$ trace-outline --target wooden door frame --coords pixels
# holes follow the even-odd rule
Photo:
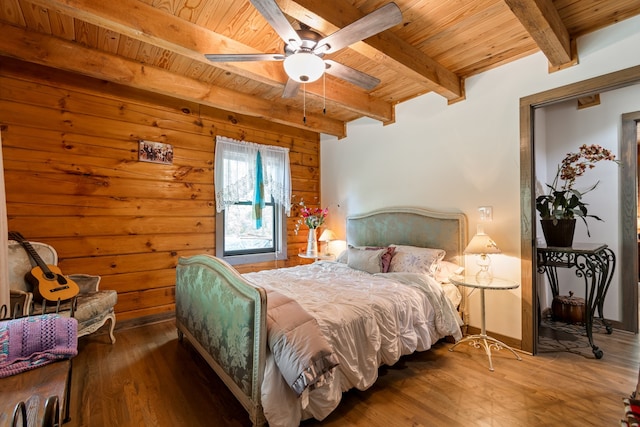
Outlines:
[[[537,305],[536,267],[535,258],[536,243],[535,181],[534,146],[534,115],[535,109],[564,101],[624,87],[640,83],[640,65],[622,70],[525,97],[520,99],[520,170],[521,235],[522,346],[522,350],[535,355],[537,351],[538,320]],[[622,230],[627,230],[631,221],[636,228],[636,217],[631,218],[631,209],[621,207],[621,222]],[[622,263],[629,254],[625,253],[629,249],[623,238],[622,254],[617,258],[622,272]],[[633,201],[633,213],[637,207],[637,200]],[[625,162],[626,153],[621,153],[621,160]],[[628,199],[623,198],[623,203],[628,203]],[[630,256],[636,259],[632,262],[637,263],[637,257]]]
[[[621,202],[620,211],[621,239],[622,254],[620,262],[620,282],[622,286],[622,329],[638,334],[638,253],[637,225],[638,189],[638,128],[640,121],[640,111],[622,114],[621,141],[619,158],[623,166],[620,172],[620,198]]]

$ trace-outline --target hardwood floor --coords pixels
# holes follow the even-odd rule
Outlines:
[[[340,405],[325,421],[307,420],[302,426],[383,426],[618,426],[623,412],[622,399],[635,389],[640,359],[640,342],[637,335],[615,331],[612,335],[597,334],[597,342],[604,351],[604,359],[597,360],[570,353],[547,353],[533,357],[524,354],[519,362],[507,351],[494,352],[494,372],[490,372],[484,351],[464,345],[458,346],[454,352],[447,351],[451,344],[439,343],[432,350],[405,357],[395,367],[381,367],[379,380],[368,390],[346,392]],[[79,339],[79,354],[73,361],[71,420],[67,427],[86,426],[251,426],[247,414],[218,378],[187,342],[179,343],[173,320],[116,331],[117,343],[110,345],[107,335],[88,336]]]

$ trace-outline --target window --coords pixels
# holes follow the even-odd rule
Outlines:
[[[223,211],[224,233],[224,241],[223,246],[224,256],[243,255],[254,253],[262,253],[275,252],[277,242],[275,233],[276,225],[274,211],[275,205],[272,198],[270,202],[266,203],[262,213],[263,219],[261,228],[256,228],[252,213],[252,202],[246,201],[236,203],[228,207]]]
[[[215,180],[216,204],[217,209],[216,224],[216,256],[224,259],[231,264],[262,262],[286,257],[286,216],[290,214],[291,205],[288,149],[232,140],[224,137],[216,137]]]

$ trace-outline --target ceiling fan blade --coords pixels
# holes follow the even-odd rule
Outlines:
[[[380,82],[380,80],[372,76],[347,66],[331,60],[324,60],[327,67],[326,72],[331,75],[342,79],[367,90],[373,90]]]
[[[289,78],[285,86],[282,96],[282,98],[291,98],[295,97],[299,89],[300,85],[300,83],[290,78]]]
[[[276,0],[250,0],[252,4],[263,16],[269,23],[281,38],[288,44],[293,44],[298,47],[303,43],[299,36],[275,1]]]
[[[318,54],[327,53],[333,53],[353,43],[363,40],[398,24],[402,22],[402,14],[398,6],[394,3],[389,3],[328,36],[318,42],[317,46],[313,52]]]
[[[205,57],[209,60],[213,62],[238,62],[261,61],[279,61],[284,60],[285,56],[282,54],[278,54],[272,53],[274,54],[205,54]]]

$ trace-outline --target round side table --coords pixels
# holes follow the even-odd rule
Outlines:
[[[485,290],[505,290],[518,288],[520,284],[513,281],[497,278],[493,278],[492,282],[488,284],[482,284],[477,282],[475,276],[451,276],[449,279],[451,283],[460,286],[479,289],[481,297],[481,333],[467,336],[463,338],[452,346],[448,351],[453,351],[455,347],[464,342],[469,342],[474,348],[484,348],[489,361],[489,370],[494,371],[491,354],[492,348],[498,351],[504,348],[510,351],[515,356],[517,360],[522,360],[520,356],[509,346],[502,342],[486,334]]]

